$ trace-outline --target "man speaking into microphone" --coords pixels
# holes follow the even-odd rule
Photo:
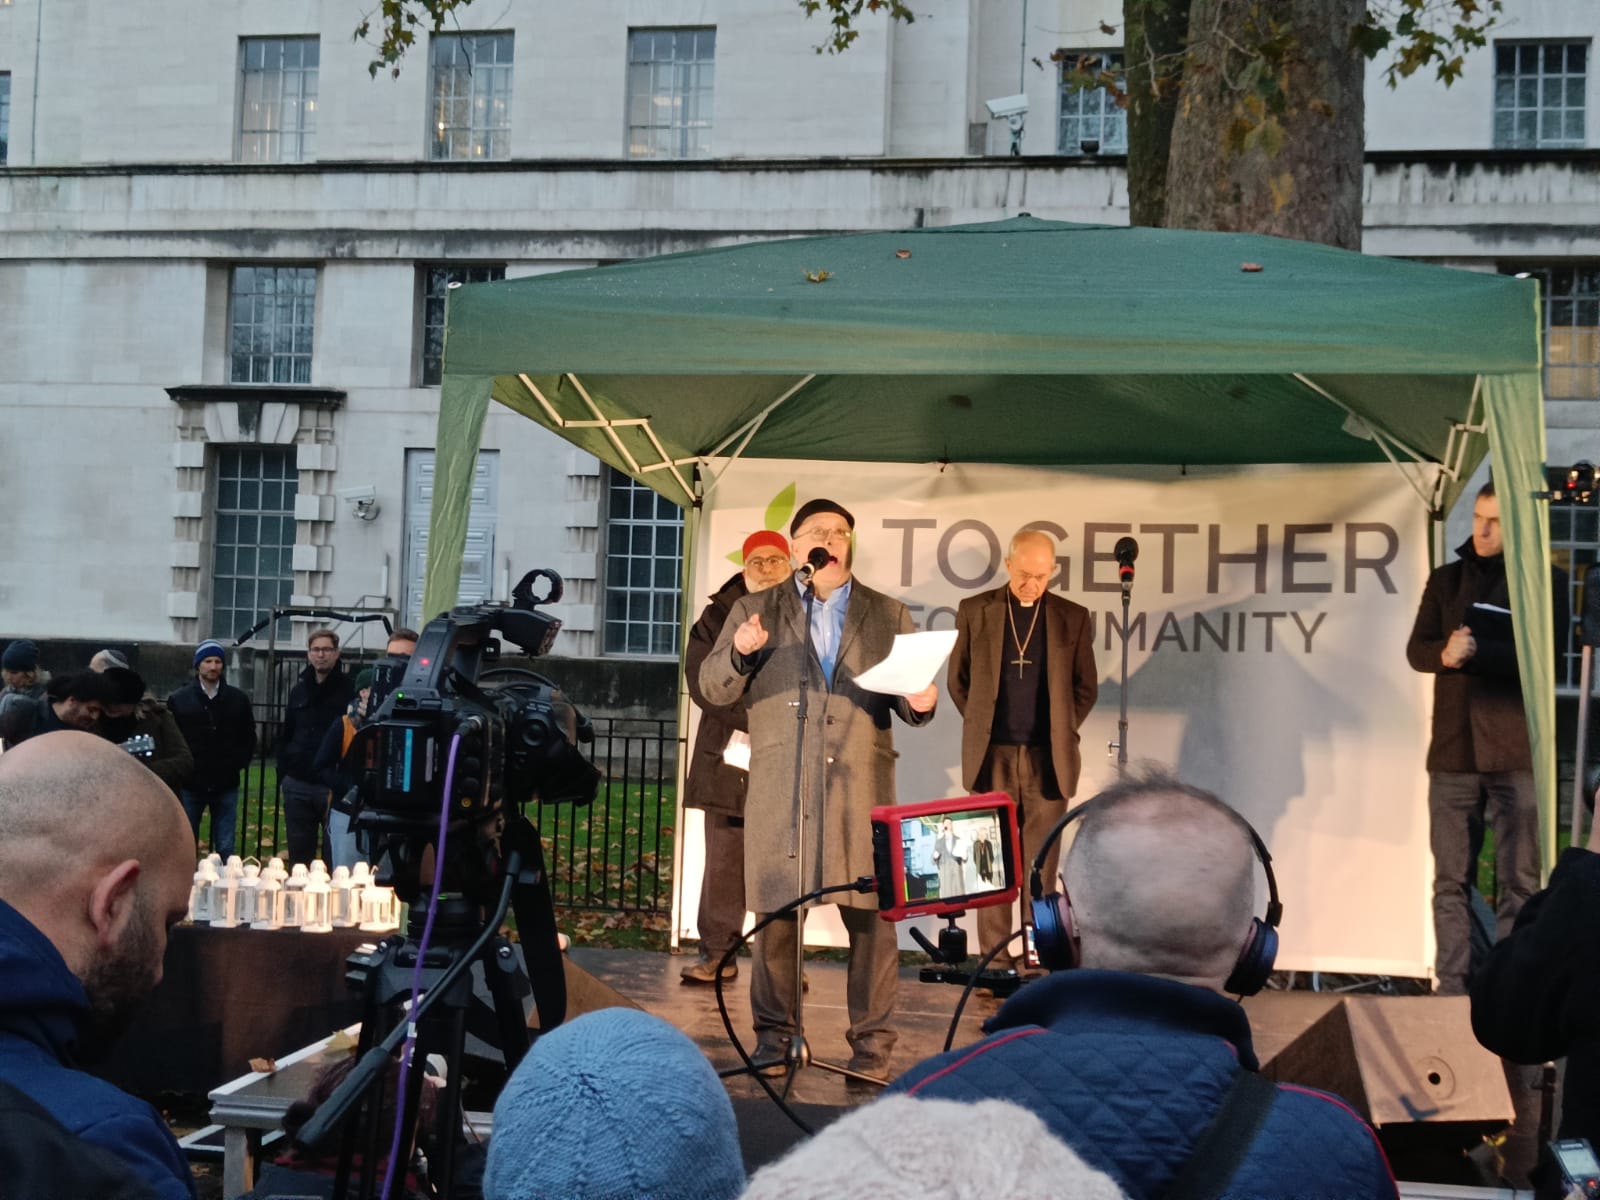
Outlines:
[[[895,802],[891,714],[916,727],[930,721],[937,698],[936,684],[908,698],[859,689],[854,677],[889,656],[895,636],[914,629],[906,606],[852,578],[854,517],[832,500],[815,499],[801,506],[790,525],[791,547],[797,567],[793,581],[736,601],[714,647],[701,665],[700,687],[709,703],[727,705],[743,698],[748,712],[751,758],[745,817],[746,896],[752,912],[768,914],[808,891],[873,875],[870,809]],[[892,1019],[898,979],[896,926],[877,917],[875,896],[847,892],[834,898],[850,940],[847,994],[851,1070],[885,1079],[896,1034]],[[769,926],[755,941],[751,989],[757,1064],[781,1069],[797,1026],[796,922],[792,917]],[[810,620],[812,655],[806,655],[805,593],[808,583],[814,590]],[[804,725],[796,718],[803,684],[806,704]],[[793,804],[798,793],[802,820],[796,824]],[[804,878],[797,878],[797,861],[803,859]]]
[[[1079,728],[1097,700],[1098,684],[1088,609],[1047,590],[1056,566],[1056,543],[1044,532],[1024,528],[1013,535],[1005,562],[1008,584],[961,601],[957,617],[957,638],[948,669],[948,691],[963,717],[962,782],[969,792],[1004,791],[1016,799],[1026,861],[1031,859],[1033,848],[1063,814],[1077,784],[1080,769]],[[1014,928],[1015,910],[1004,905],[978,909],[978,932],[983,955],[1005,941]],[[1055,880],[1060,846],[1053,846],[1041,878]],[[1014,965],[1013,947],[997,953],[992,965],[1003,970]]]

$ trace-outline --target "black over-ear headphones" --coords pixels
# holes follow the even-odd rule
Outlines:
[[[1095,803],[1091,801],[1068,811],[1046,836],[1032,864],[1029,885],[1036,951],[1041,965],[1051,971],[1070,969],[1079,965],[1078,937],[1069,897],[1063,892],[1044,893],[1040,874],[1051,846],[1060,839],[1066,826],[1084,814]],[[1224,985],[1226,992],[1240,996],[1257,994],[1267,983],[1275,963],[1282,909],[1270,855],[1258,833],[1240,816],[1265,875],[1269,896],[1265,918],[1253,918],[1250,931]]]

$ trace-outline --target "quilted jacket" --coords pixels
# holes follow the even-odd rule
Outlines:
[[[1165,1194],[1241,1069],[1258,1070],[1246,1016],[1239,1004],[1208,990],[1152,977],[1110,971],[1072,970],[1029,984],[1004,1004],[984,1028],[991,1036],[972,1046],[928,1059],[898,1078],[888,1091],[966,1101],[994,1098],[1013,1101],[1035,1113],[1092,1166],[1109,1174],[1133,1200],[1156,1200]],[[1383,1152],[1370,1128],[1336,1096],[1282,1083],[1263,1125],[1223,1195],[1233,1200],[1396,1200],[1398,1190]]]

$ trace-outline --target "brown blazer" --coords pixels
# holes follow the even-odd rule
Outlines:
[[[1002,662],[1007,656],[1006,585],[962,600],[958,610],[957,639],[948,668],[947,690],[964,719],[962,743],[962,778],[964,787],[973,789],[990,745]],[[1044,595],[1044,628],[1048,639],[1047,678],[1051,762],[1063,797],[1072,798],[1080,774],[1079,727],[1092,708],[1098,694],[1098,673],[1093,654],[1090,615],[1085,607],[1048,592]]]

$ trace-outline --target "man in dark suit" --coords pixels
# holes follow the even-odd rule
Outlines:
[[[803,577],[736,600],[700,672],[701,695],[712,705],[746,704],[752,748],[745,822],[746,896],[751,910],[763,915],[824,884],[846,883],[873,873],[870,809],[895,802],[892,716],[916,727],[931,721],[939,690],[935,684],[911,696],[891,696],[857,687],[855,677],[887,657],[897,634],[914,631],[907,607],[852,578],[854,517],[832,500],[815,499],[800,507],[790,525],[790,547],[797,564],[820,548],[828,560],[810,577],[816,591],[811,613],[812,653],[807,657]],[[851,1070],[883,1080],[897,1035],[891,1020],[899,977],[895,926],[878,918],[875,897],[849,892],[829,899],[838,906],[851,942],[847,994]],[[776,921],[758,936],[754,947],[751,992],[757,1064],[781,1072],[790,1056],[797,1019],[795,919]],[[802,682],[807,694],[807,723],[803,730],[795,716]],[[801,785],[794,784],[799,750]],[[799,791],[798,820],[792,801]]]
[[[962,782],[971,792],[1003,791],[1015,798],[1023,832],[1041,839],[1061,816],[1076,787],[1080,770],[1079,727],[1096,701],[1098,684],[1089,614],[1084,607],[1047,591],[1056,563],[1056,543],[1043,531],[1023,529],[1012,538],[1006,561],[1008,585],[963,600],[958,609],[957,638],[948,669],[948,692],[963,717]],[[978,911],[978,931],[983,954],[1007,939],[1014,927],[1012,908],[993,906]],[[1055,880],[1060,847],[1053,846],[1041,878]],[[997,954],[994,965],[1003,968],[1012,965],[1011,947]],[[1024,842],[1025,859],[1033,852]]]

